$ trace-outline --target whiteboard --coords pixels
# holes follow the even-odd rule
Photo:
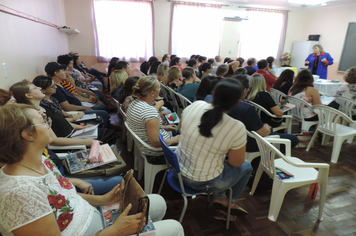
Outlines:
[[[346,71],[351,67],[356,66],[356,22],[350,22],[348,26],[347,32],[346,34],[343,48],[339,64],[338,71]]]

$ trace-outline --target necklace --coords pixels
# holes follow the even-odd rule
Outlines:
[[[16,163],[27,168],[39,174],[44,175],[46,174],[44,173],[43,173],[33,168],[21,163]],[[42,165],[43,167],[43,164]]]

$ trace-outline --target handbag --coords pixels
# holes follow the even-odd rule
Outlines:
[[[134,171],[131,168],[125,175],[122,180],[120,184],[120,202],[119,200],[120,213],[123,212],[130,203],[133,205],[128,215],[136,214],[142,212],[142,217],[141,217],[139,226],[136,232],[137,236],[140,234],[142,227],[148,222],[149,200],[147,195],[141,187],[133,176]],[[145,224],[144,223],[144,216],[145,218]]]

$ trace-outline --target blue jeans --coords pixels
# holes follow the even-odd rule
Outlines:
[[[228,163],[224,161],[224,168],[222,173],[217,177],[213,179],[206,181],[195,181],[190,179],[183,176],[182,177],[184,185],[201,192],[212,193],[214,192],[217,198],[227,198],[225,193],[227,189],[231,187],[233,192],[232,195],[232,201],[234,204],[245,187],[249,179],[253,169],[249,161],[245,161],[240,167],[233,167]]]

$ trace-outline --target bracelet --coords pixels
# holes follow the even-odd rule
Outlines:
[[[99,234],[100,234],[102,230],[101,230],[97,232],[96,231],[95,236],[99,236]]]

